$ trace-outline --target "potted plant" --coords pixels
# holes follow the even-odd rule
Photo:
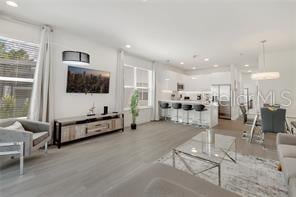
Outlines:
[[[131,98],[130,108],[131,110],[132,118],[131,129],[135,130],[136,128],[136,118],[139,114],[138,106],[139,96],[138,90],[135,90]]]

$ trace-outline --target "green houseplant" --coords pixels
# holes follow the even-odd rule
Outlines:
[[[135,130],[136,128],[136,118],[139,114],[138,105],[139,98],[139,94],[138,90],[135,90],[131,98],[130,108],[131,110],[132,118],[131,129]]]

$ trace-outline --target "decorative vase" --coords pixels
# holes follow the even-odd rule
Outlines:
[[[132,123],[131,125],[131,129],[134,130],[136,130],[137,126],[135,123]]]

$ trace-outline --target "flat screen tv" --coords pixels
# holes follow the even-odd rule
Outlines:
[[[79,67],[72,66],[68,66],[67,90],[67,93],[85,93],[85,94],[89,93],[93,94],[94,93],[109,93],[110,73],[110,72],[96,70]]]

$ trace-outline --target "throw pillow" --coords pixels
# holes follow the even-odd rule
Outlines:
[[[19,121],[14,122],[12,125],[5,127],[4,128],[4,129],[19,130],[25,131],[24,127],[22,125]]]

